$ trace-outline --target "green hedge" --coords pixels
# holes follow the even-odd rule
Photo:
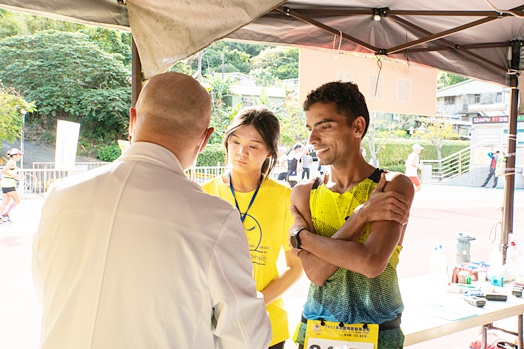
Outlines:
[[[112,144],[114,145],[109,145],[101,146],[99,150],[98,149],[98,154],[97,156],[100,160],[108,162],[112,162],[118,158],[121,154],[121,150],[117,144]]]
[[[208,144],[202,153],[197,156],[197,162],[196,166],[216,166],[218,162],[222,166],[226,165],[226,155],[224,146],[221,144]]]
[[[412,151],[412,145],[417,143],[424,147],[420,155],[420,160],[436,160],[438,159],[436,147],[429,142],[430,141],[406,139],[390,139],[383,144],[377,155],[380,167],[392,171],[405,172],[405,162],[408,156]],[[450,140],[446,140],[442,146],[441,155],[444,158],[450,155],[470,146],[470,141]],[[370,155],[369,148],[366,140],[364,138],[362,145],[366,150],[367,154],[367,158],[369,161]],[[378,139],[377,143],[379,143],[383,140]]]

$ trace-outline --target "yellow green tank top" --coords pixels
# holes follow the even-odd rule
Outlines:
[[[383,273],[374,278],[370,278],[355,272],[340,268],[320,287],[311,282],[307,301],[304,307],[303,316],[307,319],[322,319],[329,321],[349,323],[369,323],[380,324],[393,319],[403,311],[403,304],[398,284],[396,269],[401,246],[397,246],[392,255]],[[330,237],[334,234],[359,205],[368,200],[380,177],[381,170],[377,169],[373,174],[346,192],[341,194],[331,191],[322,184],[314,185],[310,195],[310,205],[312,220],[317,234]],[[358,241],[364,242],[369,235],[369,225],[368,223]],[[299,331],[299,343],[302,338],[303,332]]]

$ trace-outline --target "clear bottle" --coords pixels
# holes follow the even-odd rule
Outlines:
[[[489,263],[489,268],[487,274],[487,278],[491,281],[495,278],[502,276],[504,276],[504,270],[502,263],[502,254],[498,247],[498,246],[495,245],[492,250],[490,254]]]
[[[446,258],[441,244],[439,246],[434,248],[430,257],[430,276],[433,282],[438,285],[443,285],[441,286],[447,285],[448,278]]]

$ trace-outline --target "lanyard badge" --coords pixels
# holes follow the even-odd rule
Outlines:
[[[236,207],[241,215],[241,220],[243,224],[249,210],[254,202],[260,188],[263,177],[262,173],[260,176],[260,179],[257,187],[244,214],[242,215],[239,205],[236,198],[232,181],[231,177],[231,173],[229,171],[229,183],[230,189],[234,199]]]

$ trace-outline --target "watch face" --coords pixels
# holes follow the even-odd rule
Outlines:
[[[299,241],[297,241],[297,237],[294,235],[293,234],[290,238],[290,243],[293,248],[299,248]]]

